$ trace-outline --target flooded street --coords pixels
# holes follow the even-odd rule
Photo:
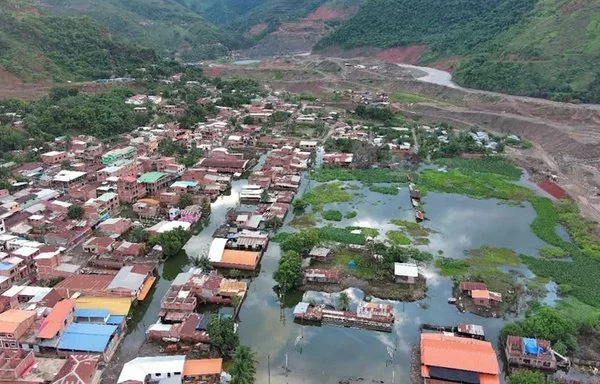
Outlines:
[[[252,347],[258,360],[257,382],[277,384],[315,383],[330,384],[361,379],[383,383],[406,383],[411,369],[411,353],[419,338],[419,326],[423,323],[451,325],[462,322],[484,325],[488,340],[497,345],[499,330],[508,319],[484,318],[458,311],[456,307],[448,304],[446,299],[452,295],[452,281],[438,275],[432,265],[423,269],[427,279],[428,293],[425,299],[413,303],[391,302],[396,307],[396,323],[392,334],[347,328],[304,326],[293,322],[292,307],[301,300],[301,294],[288,296],[282,310],[274,290],[275,283],[272,276],[277,267],[280,251],[278,244],[271,242],[262,260],[260,272],[250,285],[248,294],[239,316],[239,331],[241,343]],[[501,204],[495,200],[478,200],[455,194],[429,193],[422,199],[429,218],[423,225],[433,230],[429,237],[430,244],[418,247],[436,255],[441,250],[446,257],[463,258],[465,250],[487,245],[514,249],[518,253],[536,255],[544,243],[531,232],[529,226],[536,214],[528,203],[521,206]],[[324,209],[335,209],[345,212],[352,210],[359,212],[357,216],[334,224],[341,227],[353,225],[380,229],[380,239],[384,239],[386,230],[398,229],[388,221],[392,219],[414,220],[407,187],[402,187],[398,195],[392,196],[372,192],[365,186],[348,191],[354,195],[352,202],[327,204]],[[169,260],[161,270],[161,277],[153,293],[151,302],[144,303],[136,312],[144,315],[136,323],[118,353],[119,359],[134,356],[144,343],[145,338],[144,329],[157,319],[161,299],[177,273],[188,268],[189,259],[176,257]],[[222,196],[213,204],[210,222],[199,234],[191,238],[185,248],[190,259],[208,253],[214,230],[224,223],[227,210],[238,205],[238,192],[248,181],[239,179],[233,183],[230,196]],[[299,194],[319,184],[304,179]],[[349,294],[355,299],[361,299],[362,291],[354,289]],[[281,231],[294,231],[287,224]],[[293,215],[289,214],[285,222],[288,223]]]

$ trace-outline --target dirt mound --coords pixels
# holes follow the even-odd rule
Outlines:
[[[395,63],[412,64],[416,64],[418,60],[424,52],[428,47],[427,45],[410,45],[412,46],[398,47],[392,48],[381,51],[375,54],[375,58],[387,63]]]
[[[260,23],[252,26],[245,34],[246,36],[251,37],[258,35],[264,31],[268,26],[268,24],[266,23]]]
[[[332,20],[344,18],[351,13],[349,9],[341,8],[337,9],[333,9],[326,6],[321,6],[318,8],[305,19],[310,20]]]
[[[0,100],[12,98],[20,98],[29,100],[38,98],[46,94],[50,88],[48,84],[23,83],[21,79],[12,73],[8,72],[2,67],[0,67]]]

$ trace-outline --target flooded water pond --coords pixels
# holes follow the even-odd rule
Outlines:
[[[260,273],[252,282],[239,316],[239,332],[241,343],[251,346],[256,353],[258,362],[256,383],[279,384],[314,383],[332,384],[344,380],[351,382],[363,378],[364,382],[393,383],[407,383],[411,368],[411,352],[419,340],[419,326],[423,323],[451,325],[462,322],[484,325],[488,340],[497,345],[499,330],[508,319],[484,318],[471,314],[459,312],[456,307],[448,304],[446,299],[452,295],[452,281],[438,275],[432,265],[423,269],[427,279],[428,293],[425,299],[411,303],[391,302],[396,307],[396,323],[392,334],[327,326],[319,327],[294,323],[292,313],[293,306],[302,299],[300,294],[288,298],[282,310],[273,289],[275,285],[272,275],[276,269],[281,252],[277,243],[271,242],[262,260]],[[455,194],[428,193],[422,200],[429,219],[423,225],[433,230],[429,237],[430,243],[419,247],[436,255],[440,249],[445,257],[464,258],[464,251],[486,245],[511,248],[520,253],[535,255],[545,244],[532,233],[529,226],[536,214],[529,204],[518,206],[501,204],[495,200],[478,200]],[[415,220],[406,186],[402,187],[397,195],[386,195],[370,191],[367,186],[347,189],[354,197],[351,202],[327,204],[322,209],[334,209],[342,212],[357,211],[356,217],[332,223],[336,226],[361,226],[379,229],[381,239],[385,238],[385,231],[398,228],[390,223],[391,219]],[[144,341],[144,326],[156,321],[161,299],[177,272],[188,269],[186,257],[168,261],[161,270],[161,277],[145,312],[122,346],[119,356],[136,351]],[[238,192],[247,181],[240,180],[233,183],[231,195],[220,197],[213,205],[210,223],[201,233],[190,240],[185,249],[190,259],[208,253],[214,230],[223,223],[226,211],[238,204]],[[319,183],[304,180],[300,191],[305,192]],[[289,216],[282,231],[292,231]],[[360,297],[361,291],[353,290],[351,294]],[[325,225],[330,222],[322,221],[317,225]]]

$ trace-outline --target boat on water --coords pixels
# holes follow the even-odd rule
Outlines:
[[[417,200],[413,199],[411,199],[411,202],[413,207],[418,208],[419,206],[419,202]]]
[[[420,210],[415,210],[415,216],[417,220],[417,221],[421,221],[425,220],[425,218],[424,213]]]

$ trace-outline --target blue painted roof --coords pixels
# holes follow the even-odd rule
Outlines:
[[[108,318],[107,323],[109,325],[118,325],[122,324],[123,320],[124,320],[125,316],[112,315]]]
[[[110,315],[110,312],[106,309],[77,309],[74,313],[75,318],[76,317],[82,317],[101,318],[105,318]]]
[[[7,270],[11,269],[14,265],[9,263],[4,262],[0,262],[0,270]]]
[[[65,350],[70,350],[86,352],[103,352],[105,351],[110,339],[110,335],[99,335],[91,334],[83,336],[77,333],[64,333],[58,345],[58,349]]]
[[[76,334],[80,336],[86,335],[83,338],[87,337],[89,335],[105,335],[109,336],[116,332],[118,326],[112,325],[98,324],[78,323],[74,323],[65,329],[65,334]]]
[[[181,181],[177,181],[172,184],[171,187],[194,187],[198,185],[198,182],[194,181],[189,181],[179,180]]]
[[[101,352],[105,351],[111,337],[117,330],[117,326],[100,324],[94,324],[74,323],[65,329],[65,332],[61,338],[57,349],[90,352]]]

